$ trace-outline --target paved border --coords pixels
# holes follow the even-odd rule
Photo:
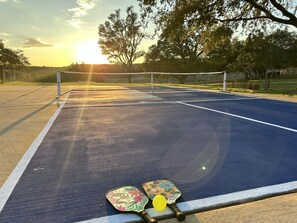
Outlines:
[[[65,104],[67,97],[66,98],[62,103],[60,106],[52,116],[38,136],[33,142],[28,149],[13,171],[5,182],[2,186],[0,190],[0,214],[16,185],[21,177],[27,166],[37,150],[43,140],[53,124],[62,109]]]
[[[197,200],[186,202],[178,203],[178,207],[185,213],[194,213],[200,210],[210,209],[239,203],[240,202],[245,202],[259,199],[265,197],[274,196],[280,194],[286,193],[293,192],[297,189],[297,180],[292,182],[286,183],[264,187],[257,188],[243,191],[226,194]],[[130,222],[134,222],[142,219],[135,214],[119,214],[117,215],[109,216],[78,222],[77,223],[107,223]],[[162,219],[168,217],[172,217],[173,214],[168,207],[163,213],[162,211]],[[147,213],[153,217],[157,217],[161,214],[157,212],[152,208],[149,209],[146,209]]]

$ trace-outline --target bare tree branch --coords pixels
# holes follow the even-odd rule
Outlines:
[[[293,24],[297,24],[297,20],[296,16],[292,13],[290,13],[287,9],[277,2],[275,1],[277,0],[270,0],[270,1],[278,10],[282,12],[283,15],[287,17],[291,20]]]

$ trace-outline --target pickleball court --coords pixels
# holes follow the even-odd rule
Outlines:
[[[91,89],[76,88],[67,93],[67,98],[59,103],[59,108],[24,157],[2,189],[0,212],[0,222],[117,222],[142,221],[136,214],[121,214],[115,211],[105,198],[105,193],[112,188],[129,185],[141,188],[142,183],[156,179],[169,179],[182,191],[182,196],[177,202],[180,209],[187,213],[193,213],[203,210],[289,192],[297,189],[297,104],[293,103],[254,97],[247,97],[221,92],[211,92],[186,88],[155,86],[153,95],[149,86],[133,86],[127,87],[110,85],[95,87]],[[158,219],[174,217],[169,209],[162,213],[155,212],[150,204],[147,208],[150,214]]]

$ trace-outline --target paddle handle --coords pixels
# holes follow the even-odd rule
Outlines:
[[[176,217],[179,221],[181,221],[185,220],[186,216],[177,206],[176,203],[172,203],[174,204],[168,204],[169,208],[175,213]]]
[[[157,220],[156,220],[149,215],[148,214],[144,209],[142,212],[139,212],[140,216],[144,219],[146,223],[157,223]]]

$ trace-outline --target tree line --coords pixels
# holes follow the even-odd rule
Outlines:
[[[122,17],[120,8],[111,14],[104,23],[99,25],[99,44],[103,54],[108,55],[111,61],[115,61],[126,66],[128,71],[133,71],[132,63],[138,58],[144,55],[144,61],[143,68],[147,71],[186,72],[215,71],[222,70],[242,72],[246,79],[259,79],[268,78],[270,70],[297,66],[296,52],[297,48],[297,37],[296,32],[290,31],[288,27],[293,27],[293,31],[297,26],[296,11],[293,1],[282,0],[277,2],[273,0],[254,1],[248,0],[241,1],[233,0],[224,1],[218,0],[193,0],[189,1],[173,0],[139,0],[142,11],[139,16],[133,11],[133,7],[128,7],[126,11],[126,17]],[[148,52],[138,51],[141,41],[148,36],[145,32],[148,22],[152,22],[156,24],[155,36],[157,43],[149,47]],[[234,34],[239,30],[248,37],[240,39]]]
[[[242,72],[246,79],[268,79],[273,69],[279,69],[297,66],[297,37],[296,30],[297,26],[296,11],[296,5],[293,0],[263,0],[259,1],[247,0],[238,1],[234,0],[138,0],[141,10],[138,14],[130,5],[124,12],[120,9],[116,10],[107,17],[106,21],[99,25],[98,30],[99,39],[98,43],[103,53],[108,56],[110,62],[117,64],[113,66],[106,66],[103,72],[122,72],[151,71],[178,72],[225,71]],[[28,59],[21,50],[13,50],[6,47],[0,39],[0,66],[13,69],[18,69],[30,64]],[[156,44],[150,46],[146,53],[139,48],[142,41],[148,38],[153,38],[157,40]],[[84,64],[72,63],[68,69],[75,71],[84,71],[88,66]],[[148,35],[146,31],[149,23],[154,23],[156,27],[154,35]],[[133,65],[140,57],[145,57],[142,67]],[[245,35],[245,39],[238,39],[238,31]]]

